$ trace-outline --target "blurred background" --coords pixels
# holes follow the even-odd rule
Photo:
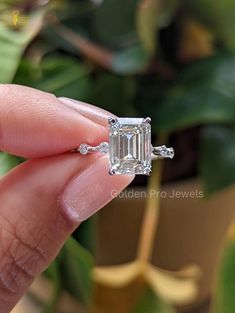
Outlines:
[[[66,243],[59,256],[42,276],[38,278],[13,313],[52,313],[174,313],[178,312],[197,313],[235,313],[235,228],[233,224],[235,211],[235,37],[235,0],[35,0],[0,0],[0,83],[12,83],[26,85],[66,97],[88,102],[106,109],[120,116],[142,117],[151,116],[152,122],[153,140],[173,146],[176,152],[175,160],[155,163],[151,179],[141,176],[136,178],[125,194],[117,198],[94,217],[85,222]],[[1,175],[24,160],[0,151],[0,171]],[[157,197],[145,197],[149,190],[159,192]]]

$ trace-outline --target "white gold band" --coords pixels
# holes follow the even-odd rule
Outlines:
[[[100,152],[98,153],[108,154],[109,152],[109,144],[106,142],[101,142],[100,145],[96,146],[91,146],[85,143],[83,143],[79,146],[80,147],[74,151],[76,151],[84,155],[88,154],[89,153]],[[174,158],[174,150],[172,147],[168,148],[164,145],[161,146],[153,147],[152,148],[152,153],[151,158],[152,160],[159,159],[163,159],[167,158],[172,159]]]

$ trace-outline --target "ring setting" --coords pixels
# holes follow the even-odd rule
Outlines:
[[[97,146],[92,146],[85,143],[82,143],[76,151],[84,155],[91,153],[97,152],[105,154],[109,154],[109,172],[111,175],[118,174],[141,175],[151,175],[152,160],[159,159],[168,158],[172,159],[174,156],[174,148],[167,148],[165,145],[153,147],[151,143],[151,118],[118,118],[112,117],[108,118],[109,128],[109,142],[102,142]]]

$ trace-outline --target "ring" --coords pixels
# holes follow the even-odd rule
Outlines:
[[[174,148],[167,148],[165,145],[153,147],[151,143],[151,118],[117,118],[111,117],[108,118],[109,128],[109,142],[102,142],[97,146],[91,146],[86,143],[82,143],[76,151],[83,155],[96,152],[105,154],[109,154],[109,174],[112,175],[116,174],[143,175],[150,175],[152,166],[151,161],[156,159],[173,158],[174,156]]]

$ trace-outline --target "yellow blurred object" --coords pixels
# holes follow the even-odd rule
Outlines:
[[[155,51],[156,47],[156,30],[158,26],[159,18],[159,13],[161,1],[157,0],[141,0],[137,12],[137,28],[140,39],[143,45],[143,46],[148,53],[152,55]]]
[[[205,27],[196,21],[188,18],[189,19],[184,19],[181,25],[181,32],[179,41],[178,54],[178,58],[180,62],[185,63],[193,61],[200,58],[209,56],[213,54],[214,50],[214,37],[212,33]]]
[[[197,281],[200,276],[200,271],[198,267],[192,266],[187,267],[178,272],[165,271],[154,266],[147,262],[136,261],[118,266],[96,267],[93,273],[93,277],[96,283],[102,285],[112,288],[121,288],[130,284],[136,280],[141,279],[148,285],[149,285],[156,294],[169,303],[176,304],[185,304],[189,303],[195,299],[197,295]]]
[[[194,267],[195,269],[190,274],[189,271],[185,271],[185,276],[180,277],[177,273],[161,270],[153,266],[149,265],[145,275],[147,280],[149,284],[155,292],[160,297],[167,302],[175,305],[179,305],[183,304],[184,305],[192,302],[196,297],[198,293],[198,288],[196,282],[200,276],[200,272],[198,268]],[[189,274],[189,278],[187,275]],[[191,274],[194,273],[194,275]]]
[[[25,27],[28,25],[29,21],[29,17],[23,13],[19,10],[14,9],[10,10],[11,9],[3,11],[0,16],[0,21],[5,25],[8,27],[14,28],[16,29],[20,28]]]

